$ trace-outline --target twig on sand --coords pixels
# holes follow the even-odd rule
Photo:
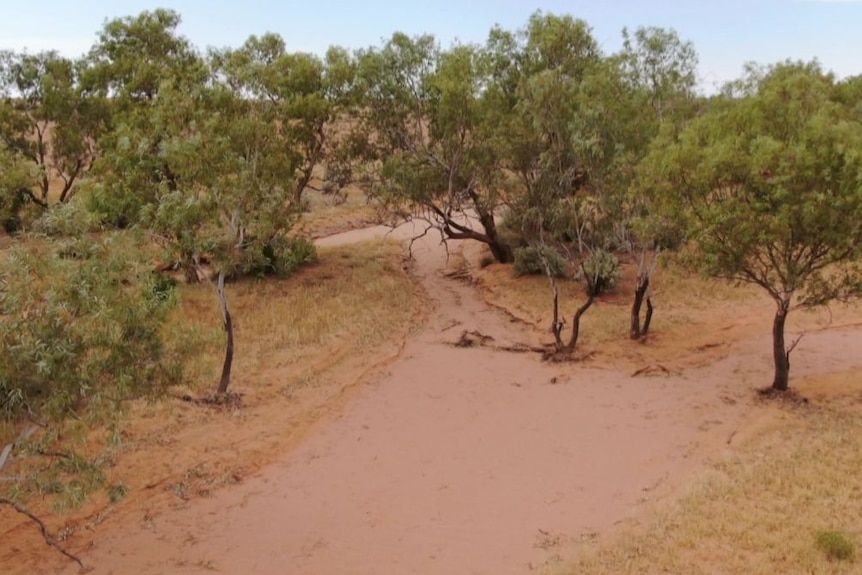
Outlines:
[[[737,434],[738,428],[735,428],[729,435],[726,442],[727,445],[730,445],[736,434]]]
[[[637,377],[643,375],[651,375],[657,373],[663,373],[664,375],[671,376],[671,371],[667,368],[660,364],[652,364],[641,368],[632,373],[630,377]]]
[[[77,556],[64,549],[49,532],[44,522],[37,516],[16,502],[9,499],[0,497],[0,505],[6,505],[11,507],[17,512],[26,516],[38,525],[41,531],[42,536],[45,542],[50,546],[54,548],[71,560],[75,561],[80,567],[83,573],[89,571],[84,565],[81,559]]]

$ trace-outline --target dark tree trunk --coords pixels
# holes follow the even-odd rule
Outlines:
[[[494,240],[488,244],[493,256],[500,263],[511,263],[514,259],[513,252],[510,246],[498,240]]]
[[[785,346],[785,327],[786,319],[789,309],[789,302],[779,302],[775,316],[773,326],[773,349],[775,373],[772,389],[778,391],[786,391],[789,386],[789,371],[790,367],[789,358],[789,353]]]
[[[512,248],[500,239],[493,214],[482,210],[478,212],[480,222],[485,230],[488,245],[495,259],[500,263],[511,263],[514,258]]]
[[[579,336],[581,316],[590,308],[594,301],[595,297],[591,294],[588,299],[576,312],[573,318],[571,337],[566,349],[566,352],[571,354],[575,351]]]
[[[647,297],[646,300],[647,309],[645,317],[643,326],[641,330],[641,336],[644,337],[648,334],[654,309],[650,297]]]
[[[192,263],[184,265],[184,272],[186,283],[191,284],[195,284],[200,283],[200,275],[197,264]]]
[[[552,332],[555,338],[555,348],[558,353],[564,349],[562,337],[562,331],[564,327],[564,322],[560,321],[559,312],[559,296],[555,280],[550,276],[554,295],[553,302],[553,319]]]
[[[223,319],[223,324],[227,339],[225,357],[221,376],[217,392],[220,394],[225,394],[229,386],[234,352],[234,337],[232,319],[228,306],[224,288],[225,274],[221,271],[217,288]]]
[[[639,276],[631,313],[631,317],[630,338],[634,340],[638,339],[646,334],[646,328],[642,331],[640,320],[641,311],[645,296],[648,290],[650,281],[649,276]],[[651,306],[647,308],[651,310]]]

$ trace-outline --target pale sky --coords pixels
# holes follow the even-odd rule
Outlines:
[[[88,51],[105,19],[130,15],[160,7],[173,8],[183,16],[180,32],[200,48],[238,46],[250,35],[274,31],[282,36],[291,50],[322,53],[333,43],[352,49],[375,45],[396,31],[433,34],[445,45],[455,39],[465,42],[483,42],[495,22],[510,30],[521,27],[536,9],[585,19],[592,27],[594,35],[608,53],[619,49],[622,28],[652,25],[676,29],[680,36],[693,42],[700,58],[700,80],[702,88],[711,93],[717,85],[740,76],[744,62],[772,63],[789,58],[808,60],[816,58],[840,77],[862,74],[862,0],[433,0],[236,0],[228,2],[197,0],[42,0],[24,3],[19,0],[0,0],[0,49],[37,51],[51,48],[74,57]]]

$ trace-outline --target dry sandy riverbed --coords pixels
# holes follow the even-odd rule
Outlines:
[[[536,344],[537,333],[483,303],[469,284],[442,276],[447,254],[433,237],[415,245],[416,272],[435,306],[427,322],[409,338],[400,357],[377,380],[358,391],[351,401],[281,460],[235,486],[189,503],[185,508],[102,534],[84,558],[95,574],[219,573],[237,574],[525,574],[561,559],[575,543],[606,532],[679,484],[710,457],[725,449],[752,409],[752,388],[769,378],[768,335],[739,343],[728,357],[712,365],[671,376],[632,378],[630,373],[542,362],[536,354],[499,351],[493,345]],[[796,353],[795,375],[833,371],[862,363],[852,352],[860,345],[858,332],[827,331],[807,338]],[[466,330],[492,337],[487,346],[463,348],[452,346]],[[320,244],[359,241],[384,231],[375,229],[329,237]],[[70,564],[63,573],[77,573],[77,567]]]

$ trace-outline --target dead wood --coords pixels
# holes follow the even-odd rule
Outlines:
[[[671,376],[671,371],[663,365],[659,364],[652,364],[636,370],[636,371],[631,374],[631,377],[646,376],[654,375],[659,374],[663,374],[667,376]]]
[[[43,520],[24,507],[16,502],[6,498],[0,497],[0,505],[6,505],[11,507],[17,512],[24,515],[34,522],[39,526],[44,541],[50,546],[54,548],[71,560],[75,561],[80,567],[83,573],[89,571],[84,565],[80,558],[63,548],[59,543],[49,532]]]

